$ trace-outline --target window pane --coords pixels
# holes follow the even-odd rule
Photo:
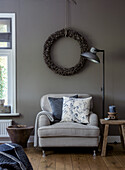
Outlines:
[[[8,46],[7,42],[0,42],[0,47],[6,47],[4,48],[8,47]]]
[[[7,49],[8,47],[8,49],[12,48],[12,38],[11,23],[11,18],[0,18],[0,49]]]
[[[8,57],[6,56],[0,56],[0,99],[5,99],[5,104],[8,104]]]
[[[11,42],[1,42],[0,40],[0,49],[11,49]]]
[[[0,33],[10,33],[11,31],[11,19],[9,18],[5,18],[7,19],[0,18]]]

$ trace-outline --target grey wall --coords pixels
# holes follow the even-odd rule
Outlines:
[[[40,110],[40,100],[41,96],[47,93],[91,93],[94,97],[94,110],[101,118],[101,92],[100,90],[102,82],[102,64],[95,64],[88,62],[83,70],[78,74],[72,76],[64,77],[56,74],[49,69],[45,63],[43,57],[43,47],[46,40],[51,34],[60,29],[64,28],[64,0],[0,0],[0,12],[16,12],[17,48],[17,112],[21,113],[22,116],[12,119],[15,121],[22,124],[33,125],[35,120],[36,115]],[[106,105],[105,107],[107,113],[108,109],[108,105],[115,104],[120,118],[125,119],[125,89],[124,91],[125,84],[125,80],[124,76],[125,72],[124,66],[125,62],[125,24],[124,20],[125,16],[125,12],[124,8],[125,4],[124,0],[83,0],[77,0],[77,6],[70,2],[69,11],[69,26],[82,34],[86,39],[88,41],[89,47],[94,46],[101,49],[104,49],[106,53],[106,71],[105,75],[106,81]],[[53,53],[56,61],[59,64],[68,67],[75,65],[79,61],[80,53],[79,45],[72,39],[64,39],[55,44]],[[111,133],[115,135],[115,130]],[[102,57],[100,53],[100,58]]]

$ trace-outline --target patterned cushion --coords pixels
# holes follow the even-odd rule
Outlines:
[[[75,98],[63,97],[63,106],[62,115],[62,119],[61,121],[65,122],[70,121],[70,122],[72,121],[80,123],[87,123],[85,124],[89,123],[88,121],[88,117],[90,110],[90,102],[92,98],[93,97],[85,98]]]

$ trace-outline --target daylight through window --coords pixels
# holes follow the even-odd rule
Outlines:
[[[0,99],[4,99],[5,101],[5,105],[10,105],[11,107],[11,111],[12,113],[16,113],[16,69],[15,71],[16,66],[15,47],[15,14],[13,13],[0,13]]]

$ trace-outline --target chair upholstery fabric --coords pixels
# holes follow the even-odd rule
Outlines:
[[[97,137],[99,136],[99,132],[98,127],[89,125],[85,125],[77,123],[71,122],[63,122],[59,123],[56,123],[52,125],[40,127],[38,130],[38,136],[41,137],[45,137],[43,138],[48,137]]]
[[[99,136],[100,130],[98,126],[98,116],[94,113],[91,111],[89,117],[89,124],[85,125],[86,124],[81,124],[73,122],[60,122],[52,124],[46,115],[42,115],[39,117],[38,124],[38,129],[39,147],[89,147],[87,146],[93,147],[97,147],[99,142]],[[50,113],[52,112],[50,104],[48,100],[48,97],[54,97],[61,98],[64,96],[72,96],[77,94],[46,94],[48,95],[44,95],[41,99],[41,106],[42,110],[46,111]],[[90,95],[86,94],[78,94],[78,97],[85,98],[90,97]],[[92,111],[93,106],[93,102],[91,102],[91,109]]]
[[[98,147],[98,142],[99,142],[97,137],[93,138],[89,138],[85,137],[86,138],[78,137],[56,137],[52,138],[39,138],[39,146],[43,148],[43,147]],[[51,143],[51,146],[50,145]]]

